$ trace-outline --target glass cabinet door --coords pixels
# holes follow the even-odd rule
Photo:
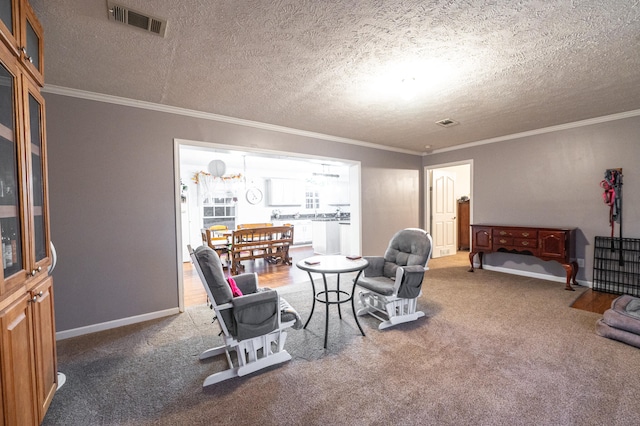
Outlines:
[[[38,89],[24,76],[24,85],[27,89],[24,102],[26,109],[25,119],[26,133],[26,141],[28,148],[28,156],[31,187],[30,195],[32,230],[34,270],[32,271],[34,275],[45,267],[48,262],[49,251],[48,225],[48,213],[46,209],[46,188],[44,183],[46,174],[46,158],[44,135],[44,100],[39,93]]]
[[[21,41],[22,45],[21,52],[21,58],[26,68],[35,80],[41,87],[44,84],[43,75],[43,37],[42,39],[43,30],[31,7],[27,2],[23,2],[21,9]]]
[[[25,271],[26,264],[23,247],[25,225],[21,219],[21,212],[24,208],[24,200],[21,196],[21,186],[22,152],[17,136],[17,111],[19,107],[18,88],[19,83],[15,69],[11,69],[11,60],[7,60],[0,55],[0,225],[3,274],[0,280],[0,293],[23,281],[25,276],[21,271]]]
[[[0,0],[0,36],[7,45],[9,47],[15,52],[17,52],[17,41],[18,35],[17,24],[19,20],[18,9],[18,2],[15,0]]]

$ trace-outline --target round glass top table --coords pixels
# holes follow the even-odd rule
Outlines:
[[[297,262],[296,266],[300,269],[308,272],[313,291],[314,298],[310,315],[303,328],[307,327],[314,313],[316,301],[325,304],[326,308],[324,348],[327,349],[327,338],[329,323],[329,306],[333,304],[337,305],[338,309],[339,318],[342,319],[340,305],[351,301],[352,309],[355,321],[362,335],[366,336],[357,318],[354,301],[355,284],[363,270],[368,266],[368,261],[360,257],[352,259],[341,255],[323,255],[310,257]],[[340,273],[358,272],[350,293],[340,289]],[[316,292],[315,284],[312,273],[321,274],[325,290]],[[336,289],[329,289],[327,282],[327,274],[336,274],[337,278]],[[330,297],[331,294],[336,297]]]

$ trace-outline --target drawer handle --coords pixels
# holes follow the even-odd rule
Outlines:
[[[528,241],[524,241],[523,240],[522,245],[526,246],[530,243]]]
[[[500,233],[498,234],[505,236],[503,235],[507,235],[507,232],[505,231],[500,231]]]
[[[524,232],[523,234],[522,232],[522,236],[527,237],[529,236],[529,233],[528,232]]]
[[[501,239],[500,242],[500,243],[504,243],[503,244],[507,242],[505,239]]]

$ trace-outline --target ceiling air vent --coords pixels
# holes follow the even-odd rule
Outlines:
[[[436,122],[436,124],[437,124],[443,127],[452,127],[459,124],[459,122],[446,118],[448,119],[443,119]]]
[[[109,19],[117,22],[138,28],[164,37],[167,23],[166,20],[150,16],[144,13],[140,12],[110,1],[107,2]]]

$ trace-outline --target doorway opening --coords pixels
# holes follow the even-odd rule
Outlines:
[[[314,254],[312,225],[316,218],[340,218],[340,249],[348,254],[361,253],[360,172],[360,162],[288,152],[282,152],[176,139],[174,143],[174,170],[176,194],[176,226],[178,262],[178,296],[180,312],[185,309],[185,298],[199,302],[199,298],[185,292],[185,283],[196,286],[199,291],[202,286],[191,268],[187,245],[197,247],[202,244],[201,229],[214,224],[222,224],[233,230],[240,224],[255,223],[294,224],[293,266],[278,266],[278,270],[259,259],[246,268],[264,275],[267,280],[275,281],[265,284],[260,277],[261,286],[277,287],[276,279],[291,283],[301,280],[295,266],[296,256],[303,258]],[[213,161],[220,176],[211,172],[210,165]]]
[[[425,167],[425,222],[427,230],[432,236],[434,244],[432,257],[435,258],[454,255],[460,250],[470,250],[470,228],[473,206],[473,160],[465,160],[459,162],[449,163]]]

